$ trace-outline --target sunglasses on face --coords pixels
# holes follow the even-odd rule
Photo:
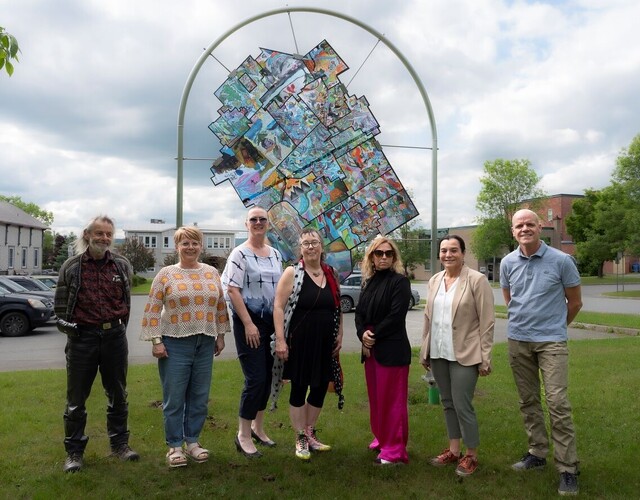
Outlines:
[[[263,217],[252,217],[247,220],[252,224],[263,223],[267,222],[267,218]]]
[[[314,248],[320,245],[321,242],[317,240],[312,240],[310,241],[303,241],[301,244],[302,247],[307,248]]]
[[[378,257],[380,258],[384,256],[385,257],[392,258],[395,256],[395,252],[393,249],[389,250],[381,250],[377,249],[379,250],[374,250],[374,256]]]

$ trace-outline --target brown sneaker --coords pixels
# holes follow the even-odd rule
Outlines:
[[[441,454],[435,457],[430,460],[431,465],[433,465],[437,467],[441,467],[445,466],[449,464],[454,464],[459,462],[461,454],[456,455],[452,453],[449,449],[445,449]]]
[[[455,472],[457,475],[465,477],[470,475],[474,473],[478,466],[478,462],[476,457],[469,455],[465,455],[459,462]]]

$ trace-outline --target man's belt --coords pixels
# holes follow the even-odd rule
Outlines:
[[[96,328],[104,330],[109,330],[115,328],[120,325],[124,325],[124,320],[120,319],[115,319],[110,321],[102,323],[96,325],[92,324],[78,324],[78,328]]]

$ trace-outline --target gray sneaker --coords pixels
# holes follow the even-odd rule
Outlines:
[[[119,448],[112,449],[112,455],[118,458],[123,461],[137,461],[139,458],[139,454],[130,448],[128,444],[126,444],[118,447]]]
[[[79,452],[73,452],[68,454],[65,460],[63,467],[63,472],[67,473],[71,473],[79,471],[83,466],[83,454]]]
[[[514,470],[518,471],[522,471],[536,469],[544,467],[546,464],[546,459],[544,458],[537,457],[529,453],[526,453],[519,462],[514,463],[511,467]]]
[[[562,472],[560,475],[560,480],[558,490],[559,495],[564,496],[573,496],[577,495],[579,490],[578,488],[577,475],[569,472]]]

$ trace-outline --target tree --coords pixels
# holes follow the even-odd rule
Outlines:
[[[24,201],[18,196],[10,196],[0,195],[0,200],[7,202],[19,208],[30,215],[39,220],[48,226],[52,226],[54,219],[53,213],[42,209],[34,203],[29,203]]]
[[[524,159],[507,160],[501,159],[484,162],[484,175],[480,178],[481,189],[477,198],[476,207],[480,213],[478,227],[471,242],[471,246],[474,252],[486,260],[501,253],[505,247],[512,250],[516,247],[511,234],[511,220],[516,211],[522,207],[523,202],[529,200],[530,208],[534,210],[538,200],[546,196],[545,192],[537,186],[541,177],[532,169],[530,160]]]
[[[576,243],[576,255],[581,271],[588,274],[603,276],[604,263],[615,259],[618,253],[625,250],[627,231],[623,222],[625,213],[627,209],[622,190],[619,185],[614,184],[599,191],[591,190],[586,190],[584,198],[574,201],[571,215],[567,217],[566,224],[567,230]]]
[[[613,180],[626,187],[634,201],[640,203],[640,133],[633,138],[629,147],[622,150],[616,161],[616,167],[613,173]]]
[[[20,51],[18,42],[14,36],[7,32],[4,28],[0,26],[0,70],[4,67],[8,75],[11,77],[13,73],[14,69],[13,65],[11,61],[12,59],[19,63],[18,54]]]
[[[128,259],[132,266],[134,274],[140,272],[144,272],[155,265],[155,258],[151,249],[146,248],[140,240],[136,238],[131,237],[126,239],[118,248],[119,253]]]
[[[493,219],[486,219],[479,225],[474,233],[470,242],[471,249],[478,260],[483,260],[487,261],[499,255],[502,249],[508,248],[512,245],[511,224],[504,218],[495,218]]]
[[[54,241],[55,237],[54,233],[50,230],[45,230],[43,234],[42,258],[43,268],[50,268],[55,260],[54,253]]]
[[[75,242],[77,238],[74,233],[70,233],[67,237],[60,234],[56,234],[54,241],[53,260],[51,264],[54,269],[59,270],[62,265],[67,259],[69,256],[69,249]]]
[[[425,229],[421,228],[416,228],[416,221],[415,220],[406,223],[391,233],[389,237],[394,240],[399,249],[403,264],[405,276],[409,277],[412,271],[420,264],[425,262],[425,256],[429,254],[429,246],[430,240]]]
[[[640,134],[635,136],[628,148],[623,149],[617,159],[616,167],[613,173],[613,178],[614,182],[619,184],[626,202],[626,208],[623,223],[627,230],[626,247],[631,253],[636,255],[640,254]]]
[[[586,190],[584,199],[573,202],[572,215],[566,219],[567,229],[576,243],[576,254],[581,270],[603,277],[604,262],[616,259],[619,253],[629,252],[633,255],[640,254],[640,135],[636,135],[628,148],[623,148],[618,156],[610,185],[599,191]]]
[[[163,266],[167,266],[176,264],[179,260],[178,255],[176,251],[172,252],[174,253],[168,254],[164,257]]]

